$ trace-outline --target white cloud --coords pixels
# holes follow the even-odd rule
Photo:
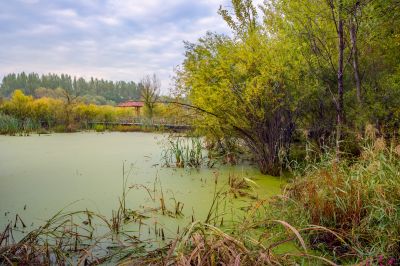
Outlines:
[[[36,4],[40,1],[38,0],[19,0],[19,2],[21,2],[25,4]]]
[[[99,19],[97,20],[107,25],[112,26],[116,26],[121,24],[121,21],[118,19],[114,17],[106,16],[102,17],[100,16],[96,18]]]
[[[125,18],[137,20],[141,19],[145,19],[147,21],[151,19],[157,19],[158,15],[166,11],[172,9],[181,3],[182,3],[186,0],[167,0],[169,1],[151,0],[140,1],[134,0],[108,0],[106,3],[106,8],[112,13],[116,15],[114,16]]]
[[[48,25],[42,24],[44,25],[36,25],[35,27],[27,29],[23,29],[17,33],[21,34],[20,35],[30,36],[31,35],[47,35],[55,34],[60,32],[60,28],[55,25]]]
[[[54,16],[63,18],[63,19],[67,18],[68,19],[74,19],[78,17],[77,12],[75,10],[71,9],[60,9],[56,10],[53,10],[49,12],[50,14]]]
[[[192,1],[184,0],[104,0],[100,6],[101,1],[91,0],[80,1],[24,0],[37,3],[31,7],[24,6],[26,13],[13,13],[14,20],[9,20],[10,31],[5,35],[9,39],[0,43],[0,51],[7,51],[7,54],[0,54],[0,74],[20,71],[46,73],[50,72],[67,73],[78,76],[103,78],[115,80],[132,80],[139,81],[144,75],[156,73],[160,76],[164,93],[169,86],[174,68],[182,62],[184,51],[183,40],[194,42],[208,31],[223,32],[230,30],[216,12],[222,0],[197,0]],[[19,9],[20,7],[8,4],[10,9]],[[22,21],[22,26],[15,26],[15,21]],[[25,37],[27,41],[18,41]],[[224,7],[228,6],[225,0]],[[5,15],[0,12],[0,17]]]

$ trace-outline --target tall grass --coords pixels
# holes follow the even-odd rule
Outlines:
[[[297,177],[287,188],[283,196],[276,199],[270,211],[270,215],[284,219],[299,228],[309,225],[321,226],[332,231],[313,231],[307,234],[308,240],[312,247],[321,251],[340,263],[347,262],[362,261],[371,264],[389,265],[395,263],[395,259],[400,258],[400,156],[394,144],[387,145],[384,139],[380,138],[373,141],[366,141],[360,158],[354,161],[343,160],[338,163],[333,153],[328,153],[324,155],[320,162],[307,166],[302,175]]]
[[[40,124],[36,121],[28,118],[23,121],[22,126],[23,132],[25,132],[25,134],[28,134],[38,130],[39,128],[40,130]]]
[[[12,116],[0,113],[0,134],[14,135],[19,134],[28,134],[40,128],[39,124],[33,120],[28,118],[22,121]]]
[[[0,113],[0,134],[5,134],[14,135],[19,132],[20,132],[20,125],[19,120],[11,116]]]
[[[193,168],[200,168],[204,162],[203,153],[203,145],[202,140],[198,137],[190,137],[190,138],[170,136],[164,145],[163,144],[162,158],[164,166],[170,167],[173,166],[180,168],[190,167]]]

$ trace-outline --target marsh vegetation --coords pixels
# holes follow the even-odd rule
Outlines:
[[[135,133],[100,133],[92,132],[21,137],[0,136],[1,195],[0,208],[5,210],[3,224],[5,229],[0,235],[0,263],[36,263],[100,264],[105,263],[163,265],[398,265],[400,256],[400,64],[400,6],[397,0],[271,0],[257,6],[250,0],[233,0],[228,8],[222,6],[218,12],[231,30],[229,34],[209,33],[193,43],[185,42],[184,60],[177,70],[170,96],[159,96],[160,83],[156,76],[145,76],[140,83],[101,83],[103,87],[96,95],[94,81],[72,81],[71,77],[10,75],[3,79],[0,102],[0,135],[28,135],[34,132],[73,132],[87,129],[99,132],[110,130],[131,131],[147,131],[154,118],[170,121],[182,121],[190,130],[171,135]],[[119,100],[140,97],[146,108],[140,116],[146,119],[141,127],[112,124],[135,119],[131,111],[113,106]],[[68,202],[92,197],[104,210],[91,211],[86,201],[75,203],[72,210],[57,211]],[[40,227],[29,226],[29,212],[39,215],[38,206],[46,206],[46,212],[39,217],[52,217]],[[39,193],[49,186],[57,188],[45,192],[46,199],[32,200],[32,190]],[[71,191],[67,199],[60,199],[61,190]],[[33,88],[34,82],[50,88]],[[121,169],[123,178],[113,179]],[[89,100],[97,95],[107,99]],[[78,95],[82,88],[86,96]]]

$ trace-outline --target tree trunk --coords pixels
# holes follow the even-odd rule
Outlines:
[[[274,114],[265,118],[264,123],[260,124],[256,127],[252,128],[252,139],[247,139],[248,146],[252,152],[262,174],[268,174],[274,176],[281,176],[284,161],[283,157],[287,155],[294,130],[295,126],[292,120],[292,115],[290,111],[287,107],[276,110]]]
[[[338,96],[336,104],[337,110],[337,121],[336,144],[336,159],[339,160],[340,154],[340,143],[342,136],[342,128],[344,121],[344,105],[343,101],[344,87],[343,81],[344,59],[344,47],[345,49],[344,40],[343,18],[342,15],[343,4],[342,0],[339,0],[338,13],[338,38],[339,42],[338,49],[339,54],[338,59],[338,71],[337,75],[338,89]]]
[[[281,165],[279,165],[279,163],[275,158],[274,160],[274,155],[259,154],[258,157],[257,162],[261,173],[263,174],[267,174],[273,176],[280,176],[281,172]]]
[[[356,85],[357,95],[357,99],[358,103],[362,103],[361,96],[361,83],[359,71],[358,55],[357,42],[357,32],[356,23],[357,11],[359,4],[358,0],[355,6],[353,17],[351,21],[350,30],[350,35],[352,47],[352,61],[354,73],[354,77]]]

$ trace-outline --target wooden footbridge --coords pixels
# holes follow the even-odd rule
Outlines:
[[[113,122],[107,121],[92,121],[88,123],[91,125],[106,125],[104,126],[110,125],[131,126],[135,126],[152,128],[161,129],[166,129],[175,131],[179,131],[188,130],[192,128],[192,126],[184,123],[180,121],[176,121],[154,120],[146,120],[134,119],[136,120],[124,121],[117,121]]]

